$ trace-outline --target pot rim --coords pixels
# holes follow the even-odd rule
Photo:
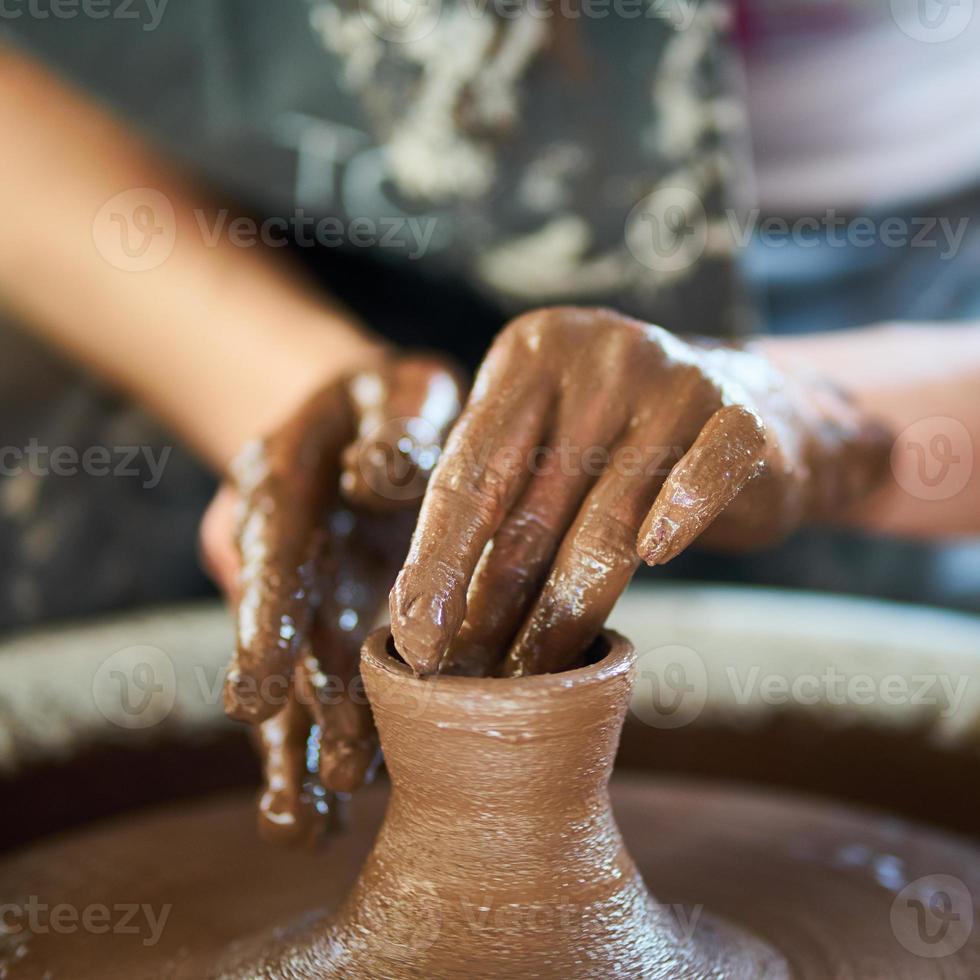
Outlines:
[[[584,666],[555,673],[530,674],[516,677],[477,677],[443,674],[418,676],[405,661],[395,659],[389,651],[391,636],[390,626],[383,626],[372,631],[365,640],[361,652],[361,664],[371,669],[399,677],[399,683],[433,687],[437,685],[441,693],[458,696],[491,694],[495,697],[519,697],[524,694],[535,696],[551,691],[577,689],[629,674],[634,668],[637,656],[632,641],[612,629],[601,629],[596,642],[603,641],[608,645],[608,650],[602,658]]]

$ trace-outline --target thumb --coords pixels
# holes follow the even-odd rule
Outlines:
[[[418,505],[449,430],[460,411],[465,387],[461,373],[444,359],[433,356],[419,356],[390,361],[378,370],[359,374],[349,384],[350,399],[358,421],[356,438],[345,450],[342,457],[341,490],[350,504],[381,512]]]

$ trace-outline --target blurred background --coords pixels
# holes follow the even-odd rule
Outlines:
[[[0,56],[23,55],[114,115],[228,210],[202,220],[202,237],[231,235],[226,222],[243,215],[248,248],[277,247],[388,340],[450,351],[471,369],[510,315],[547,303],[603,303],[676,331],[739,341],[758,333],[799,334],[902,321],[937,323],[980,319],[980,19],[971,0],[894,0],[874,5],[846,0],[602,0],[518,6],[492,0],[195,0],[4,0],[0,7]],[[257,774],[242,733],[219,723],[220,706],[180,700],[178,679],[214,691],[232,641],[217,604],[155,615],[146,609],[218,596],[198,562],[198,524],[220,476],[140,405],[25,329],[25,318],[0,297],[0,637],[7,640],[1,748],[10,774],[30,758],[19,784],[39,822],[8,828],[8,844],[63,822],[50,774],[74,757],[72,787],[87,786],[88,816],[116,810],[119,770],[133,802],[252,781]],[[641,589],[667,578],[843,593],[971,612],[980,611],[980,541],[967,538],[937,544],[814,528],[763,554],[721,558],[691,551],[663,569],[641,572]],[[39,681],[44,651],[64,690],[95,690],[118,669],[177,726],[147,768],[132,740],[79,755],[76,733],[106,721],[112,710],[83,711]],[[47,200],[37,234],[90,250],[89,236],[60,228],[58,181],[11,191]],[[677,765],[730,773],[749,741],[722,757],[696,740],[670,743]],[[929,621],[920,656],[944,656],[946,622],[958,652],[975,637],[968,617]],[[945,460],[923,436],[924,465],[945,475],[950,496],[978,479],[971,459]],[[816,751],[813,737],[784,732],[786,752],[754,775],[793,785],[796,753]],[[862,798],[872,756],[842,777],[829,763],[823,789]],[[891,782],[873,797],[913,812],[918,790]],[[106,667],[106,653],[141,647],[167,651],[162,661],[126,652],[123,667]],[[209,765],[187,766],[186,739],[207,745]],[[902,731],[919,747],[936,719],[917,719]],[[889,742],[878,757],[911,765],[908,744]],[[914,764],[921,780],[940,778],[932,755]],[[949,826],[969,825],[962,800],[946,814]],[[2,157],[31,136],[5,130]],[[871,614],[855,623],[848,642],[881,622]],[[648,764],[643,739],[626,743],[636,764]],[[138,232],[141,198],[121,209]],[[805,613],[833,620],[837,606]],[[827,760],[840,751],[823,739]]]
[[[980,23],[969,4],[936,7],[931,21],[909,0],[870,10],[863,3],[747,0],[731,6],[694,0],[652,0],[637,35],[635,11],[599,18],[573,4],[556,53],[534,54],[542,40],[511,38],[511,62],[488,65],[507,114],[520,102],[519,137],[489,157],[471,136],[447,139],[434,106],[411,104],[409,81],[427,73],[448,87],[476,78],[481,41],[457,19],[466,2],[417,4],[399,12],[402,36],[368,4],[289,0],[273,6],[253,0],[85,5],[11,0],[0,17],[0,36],[101,103],[261,227],[268,221],[320,280],[390,339],[451,350],[472,368],[507,315],[544,302],[602,302],[674,329],[732,337],[755,332],[809,332],[897,320],[937,321],[974,318],[978,311],[980,132],[976,70]],[[18,329],[9,314],[0,339],[0,445],[14,447],[146,446],[167,459],[155,482],[141,450],[131,478],[25,473],[8,464],[0,477],[0,628],[207,593],[195,554],[196,525],[215,479],[141,411]],[[765,555],[725,560],[685,554],[664,575],[795,585],[975,608],[980,604],[980,553],[971,541],[943,547],[865,541],[822,531]],[[667,230],[662,241],[643,240],[643,209],[673,208],[696,229],[686,239]],[[696,212],[660,194],[676,185],[696,196]],[[555,91],[569,85],[582,93],[572,117]],[[316,221],[339,218],[340,234],[316,235]],[[475,62],[453,68],[451,37]],[[368,234],[350,242],[353,219],[367,219]],[[504,21],[513,35],[522,19]]]

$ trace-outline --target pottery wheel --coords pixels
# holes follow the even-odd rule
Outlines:
[[[684,934],[695,936],[719,918],[761,938],[784,956],[797,980],[920,980],[980,977],[980,932],[973,929],[973,905],[980,896],[980,847],[888,817],[758,790],[629,777],[613,779],[612,799],[627,845],[657,900],[671,907]],[[261,932],[321,915],[338,903],[353,883],[383,815],[386,788],[378,785],[352,801],[349,828],[316,855],[275,849],[258,841],[254,826],[254,799],[239,794],[129,817],[44,843],[0,863],[0,975],[7,980],[127,980],[202,976],[201,966]],[[424,942],[435,923],[416,922],[412,936],[387,936],[387,942]],[[461,950],[460,977],[468,975]]]

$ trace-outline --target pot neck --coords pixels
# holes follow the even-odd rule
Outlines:
[[[454,676],[416,677],[391,651],[389,634],[384,629],[369,636],[362,654],[362,672],[378,728],[396,801],[437,813],[455,814],[455,820],[484,819],[491,811],[502,828],[516,820],[525,825],[539,813],[558,827],[578,812],[594,812],[596,796],[604,797],[630,695],[635,655],[630,643],[616,633],[606,632],[597,640],[599,660],[585,667],[557,674],[510,678],[474,678]],[[559,810],[563,820],[553,820]]]

